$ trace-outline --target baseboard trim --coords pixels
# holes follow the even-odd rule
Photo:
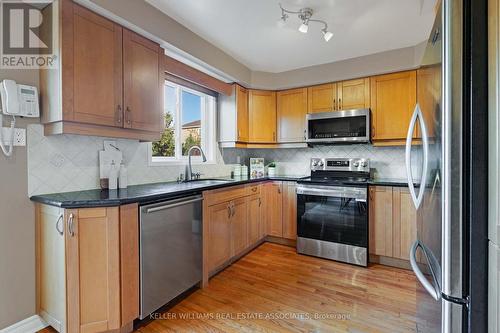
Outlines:
[[[34,315],[30,317],[16,323],[10,326],[0,330],[0,333],[33,333],[38,331],[48,326],[42,319],[42,318],[37,315]]]

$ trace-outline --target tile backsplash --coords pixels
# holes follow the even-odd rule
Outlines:
[[[73,191],[99,188],[98,151],[103,150],[103,141],[107,138],[72,135],[43,136],[43,125],[36,124],[28,126],[28,195]],[[272,161],[277,162],[277,173],[291,175],[305,175],[309,173],[308,165],[310,157],[366,157],[371,159],[377,177],[401,178],[405,177],[404,164],[404,147],[374,147],[370,145],[346,145],[344,146],[322,146],[311,148],[289,149],[224,149],[216,150],[216,163],[212,164],[193,165],[193,171],[202,173],[204,177],[217,177],[228,176],[239,156],[241,163],[248,163],[249,157],[263,157],[266,164]],[[129,185],[169,181],[175,180],[179,174],[184,172],[184,165],[160,166],[149,166],[149,145],[135,140],[116,139],[116,144],[122,151],[128,170]]]
[[[312,157],[358,158],[369,158],[371,163],[371,168],[374,169],[374,176],[381,178],[406,178],[405,163],[405,151],[404,147],[377,147],[367,144],[357,144],[355,145],[332,145],[318,146],[309,148],[291,149],[249,149],[247,152],[248,158],[255,157],[263,157],[266,164],[273,161],[277,163],[277,174],[304,175],[309,173],[309,162]]]
[[[103,142],[110,139],[98,137],[71,135],[44,136],[42,125],[37,124],[28,126],[27,134],[28,140],[28,195],[75,191],[99,188],[99,172],[98,151],[103,150]],[[180,174],[185,172],[185,165],[159,166],[149,166],[149,144],[135,140],[113,139],[122,152],[128,171],[128,181],[130,185],[169,181],[175,180]],[[232,166],[223,161],[220,150],[216,152],[216,164],[193,165],[193,172],[201,172],[204,177],[222,177],[230,174]],[[237,154],[228,154],[227,161],[231,161],[231,157]]]

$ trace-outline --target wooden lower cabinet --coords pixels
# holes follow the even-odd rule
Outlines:
[[[260,194],[256,194],[248,197],[247,210],[247,217],[248,239],[248,243],[253,244],[257,242],[264,237],[261,230],[262,212],[261,208],[262,206],[262,199]]]
[[[271,236],[279,237],[283,237],[282,207],[282,182],[278,181],[274,181],[272,182],[268,182],[263,185],[266,196],[266,209],[265,214],[267,230],[267,234]]]
[[[248,200],[246,197],[232,201],[232,213],[230,221],[231,231],[231,257],[237,256],[243,252],[248,246],[248,232],[247,228],[248,220],[248,213],[247,208]]]
[[[296,191],[296,182],[283,182],[282,189],[283,189],[282,204],[282,220],[283,238],[294,240],[296,240],[297,236],[297,214]]]
[[[409,250],[415,241],[417,237],[418,216],[417,212],[412,203],[409,191],[406,187],[372,186],[370,188],[369,249],[370,254],[409,261]]]
[[[122,207],[128,211],[122,215],[120,207],[75,209],[64,210],[49,206],[37,204],[36,236],[37,244],[37,313],[59,332],[76,332],[95,333],[118,329],[131,323],[138,315],[139,310],[138,295],[139,286],[138,241],[138,210],[136,204]],[[122,256],[120,244],[122,236],[127,237],[135,234],[137,244],[126,248],[127,255],[133,255],[136,259],[129,262]],[[122,241],[131,240],[127,238]]]
[[[208,234],[206,238],[208,245],[208,252],[207,259],[208,271],[211,272],[226,263],[231,258],[231,246],[230,242],[231,234],[230,217],[231,219],[231,207],[230,202],[224,202],[209,207],[204,213],[206,217],[204,223],[208,223]]]
[[[393,236],[392,224],[393,220],[393,210],[392,187],[388,186],[372,186],[370,189],[369,226],[369,252],[372,254],[390,257],[393,255],[393,248],[392,244]]]
[[[232,259],[239,256],[263,239],[264,235],[261,233],[262,213],[262,192],[259,185],[246,185],[204,192],[204,225],[206,225],[204,236],[204,266],[203,270],[204,274],[203,280],[205,285],[208,279],[208,275],[213,273],[231,263]]]

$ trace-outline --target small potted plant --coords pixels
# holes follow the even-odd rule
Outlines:
[[[274,162],[272,162],[267,165],[268,171],[268,176],[272,177],[275,176],[276,172],[276,163]]]

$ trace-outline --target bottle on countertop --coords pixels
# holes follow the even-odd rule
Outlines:
[[[109,173],[109,190],[116,190],[118,186],[118,169],[116,165],[114,160],[112,160]]]
[[[119,181],[118,179],[120,189],[126,189],[128,186],[128,172],[123,159],[122,159],[119,170]]]

